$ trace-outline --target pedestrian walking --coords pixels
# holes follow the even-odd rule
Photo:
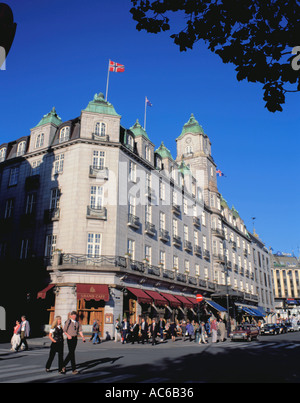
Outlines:
[[[154,317],[152,320],[152,322],[149,329],[150,335],[152,339],[152,345],[158,344],[157,343],[156,339],[158,332],[158,323],[157,325],[156,321]]]
[[[144,318],[141,319],[140,330],[140,335],[141,333],[140,339],[142,343],[143,345],[145,341],[146,340],[147,345],[148,343],[148,325]]]
[[[129,323],[126,318],[125,316],[122,322],[121,329],[122,339],[122,343],[123,345],[126,341],[128,333],[129,335],[130,326],[129,328]]]
[[[95,319],[94,324],[93,322],[92,332],[93,332],[92,336],[92,340],[93,344],[100,344],[101,342],[100,337],[99,339],[99,334],[100,330],[99,321]]]
[[[176,323],[172,322],[170,325],[170,328],[169,328],[172,341],[175,342],[176,338],[176,334],[177,332],[176,327]]]
[[[79,334],[82,338],[83,343],[86,341],[82,332],[82,327],[80,323],[76,320],[77,316],[76,311],[72,311],[69,319],[65,323],[63,330],[67,337],[67,341],[69,352],[63,364],[62,372],[65,373],[67,364],[71,361],[72,373],[74,374],[78,374],[78,371],[76,369],[75,351],[77,346],[78,336]]]
[[[165,320],[162,318],[160,318],[158,325],[160,336],[161,341],[162,343],[164,339],[164,335],[163,337],[164,334],[165,326]]]
[[[137,341],[139,345],[139,326],[135,321],[131,327],[130,332],[131,330],[131,344],[134,344],[135,341]]]
[[[227,339],[225,337],[226,335],[226,329],[224,321],[221,319],[220,318],[218,325],[218,329],[220,336],[220,341],[223,342]]]
[[[17,348],[20,344],[21,340],[20,333],[21,325],[19,320],[17,320],[15,326],[14,325],[13,335],[11,339],[11,351],[17,351]]]
[[[121,325],[118,319],[116,319],[115,326],[115,340],[113,341],[117,342],[121,341]]]
[[[194,328],[195,339],[194,340],[195,343],[199,343],[200,337],[200,326],[198,322],[196,322]]]
[[[182,321],[181,327],[183,340],[184,342],[187,334],[186,327],[186,322],[184,321]]]
[[[192,323],[188,321],[186,328],[186,329],[189,339],[190,343],[192,340],[192,338],[194,334],[194,327]]]
[[[46,372],[50,372],[50,369],[56,353],[58,354],[58,371],[59,373],[63,373],[63,361],[64,339],[64,334],[62,325],[62,321],[60,316],[57,316],[52,324],[49,334],[49,337],[52,342],[50,347],[50,351],[48,360],[46,364]]]
[[[208,337],[207,334],[205,327],[205,323],[203,322],[201,322],[200,327],[200,337],[199,344],[204,343],[202,344],[207,344],[206,338]]]
[[[218,330],[217,321],[218,320],[214,319],[211,324],[212,338],[212,343],[216,343],[217,341],[217,332]]]
[[[18,347],[16,349],[17,352],[20,348],[25,350],[25,351],[29,350],[28,344],[27,342],[27,338],[29,338],[30,334],[30,325],[25,316],[24,315],[21,317],[20,332],[20,343]],[[20,347],[23,345],[24,345],[24,347]]]

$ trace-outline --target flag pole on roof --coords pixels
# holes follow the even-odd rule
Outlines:
[[[152,106],[152,104],[147,97],[146,95],[145,100],[145,105],[144,120],[144,129],[146,132],[146,116],[147,106]]]
[[[111,72],[115,72],[119,73],[120,72],[124,72],[125,70],[125,66],[121,64],[114,62],[110,60],[109,59],[108,70],[107,78],[106,89],[106,94],[105,101],[107,101],[108,93],[109,77],[109,73]]]

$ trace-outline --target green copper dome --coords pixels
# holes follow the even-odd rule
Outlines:
[[[53,107],[51,111],[47,114],[43,116],[43,117],[36,127],[42,126],[42,125],[46,124],[51,123],[57,126],[59,126],[62,122],[61,118],[57,115],[55,108]]]
[[[167,158],[168,158],[172,160],[173,160],[173,158],[170,151],[165,146],[163,142],[161,142],[161,144],[157,150],[156,149],[156,153],[158,153],[161,157],[162,159]]]
[[[95,94],[94,99],[90,101],[87,107],[84,111],[96,113],[106,114],[108,115],[119,116],[115,110],[112,104],[106,101],[105,101],[103,93],[98,93],[100,94]]]
[[[187,166],[183,160],[182,160],[179,166],[178,167],[178,171],[182,173],[182,175],[192,175],[192,174],[189,167]]]
[[[195,118],[193,114],[191,114],[191,116],[188,122],[184,125],[181,133],[179,137],[178,138],[184,137],[183,136],[187,133],[195,133],[200,134],[198,133],[204,134],[204,131],[202,127]]]
[[[146,131],[144,129],[140,124],[138,118],[135,123],[130,129],[136,138],[137,137],[142,136],[148,140],[149,140],[149,138]]]

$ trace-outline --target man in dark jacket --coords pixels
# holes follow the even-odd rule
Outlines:
[[[125,316],[121,324],[122,343],[123,345],[126,342],[127,336],[129,332],[129,323],[126,318]]]
[[[142,317],[140,326],[141,340],[142,344],[144,344],[145,340],[148,345],[148,325],[144,318],[143,319]]]
[[[156,321],[154,317],[152,320],[152,322],[149,329],[152,341],[152,345],[153,345],[157,344],[156,337],[159,330],[158,327],[158,323],[157,325]]]

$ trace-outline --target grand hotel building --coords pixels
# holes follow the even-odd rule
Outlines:
[[[201,293],[211,310],[229,310],[230,316],[235,317],[242,312],[255,314],[272,312],[274,302],[273,291],[268,252],[263,243],[250,234],[235,208],[230,208],[218,191],[216,165],[211,154],[211,142],[192,114],[177,138],[177,156],[175,160],[163,143],[156,149],[138,120],[129,130],[120,124],[121,117],[101,93],[95,96],[78,118],[62,122],[54,108],[31,130],[30,135],[0,146],[1,223],[0,234],[0,256],[3,271],[10,272],[14,261],[15,275],[8,278],[22,278],[31,302],[37,302],[47,325],[58,314],[65,319],[71,310],[78,310],[83,325],[90,326],[95,318],[100,320],[102,335],[113,335],[113,322],[126,316],[135,321],[142,315],[193,319],[197,313],[196,294]],[[259,267],[257,253],[264,262],[264,267]]]

